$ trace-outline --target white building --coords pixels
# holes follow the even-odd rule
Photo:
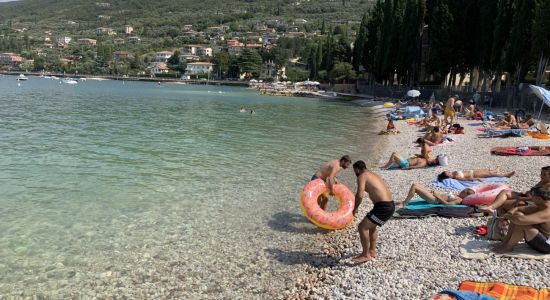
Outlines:
[[[71,42],[72,38],[67,36],[61,36],[56,38],[56,41],[58,44],[67,45]]]
[[[160,62],[151,62],[147,68],[152,75],[156,74],[167,73],[169,72],[169,68],[167,67],[166,63]]]
[[[156,52],[155,57],[155,61],[159,62],[163,62],[166,63],[169,58],[173,55],[173,52],[169,51],[162,51],[160,52]]]
[[[181,48],[181,52],[184,54],[195,55],[203,57],[206,56],[212,56],[212,48],[199,45],[185,45]]]
[[[132,26],[126,25],[125,28],[125,34],[130,35],[133,31],[134,30]]]
[[[187,64],[186,73],[189,74],[209,74],[213,72],[213,68],[214,64],[207,62],[192,62],[194,63],[189,63]]]

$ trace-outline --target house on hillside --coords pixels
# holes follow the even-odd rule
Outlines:
[[[182,46],[181,51],[184,54],[190,54],[199,56],[204,57],[208,56],[212,56],[212,48],[199,45],[186,45]]]
[[[162,62],[166,63],[169,58],[173,55],[173,52],[169,51],[161,51],[155,53],[155,59],[153,59],[157,62]]]
[[[200,57],[196,55],[192,54],[182,54],[184,55],[180,55],[179,58],[181,62],[198,61],[200,60]]]
[[[97,44],[97,40],[93,39],[86,38],[83,38],[76,40],[81,44],[89,45],[93,46]]]
[[[68,45],[72,40],[72,38],[67,36],[60,36],[56,38],[56,42],[59,46],[61,44],[65,45]]]
[[[125,33],[126,35],[130,35],[134,30],[134,28],[133,27],[129,25],[125,25]]]
[[[147,68],[147,69],[151,75],[167,73],[169,72],[169,68],[167,67],[166,63],[160,62],[151,62]]]
[[[185,25],[184,25],[182,29],[183,29],[184,32],[187,32],[193,30],[193,25],[189,24]]]
[[[138,43],[142,40],[137,36],[131,36],[129,37],[128,38],[128,42],[134,44]]]
[[[118,62],[128,59],[132,57],[131,53],[130,53],[127,51],[115,51],[113,54],[113,61]]]
[[[120,44],[118,45],[123,44],[125,43],[125,40],[122,38],[116,38],[113,40],[114,44]]]
[[[186,69],[186,74],[192,75],[203,74],[209,74],[213,72],[213,68],[214,64],[207,62],[194,62],[192,63],[188,63]]]
[[[96,33],[97,35],[101,35],[106,34],[110,36],[115,35],[116,35],[116,32],[111,28],[103,27],[100,27],[96,28]]]
[[[0,65],[7,66],[15,66],[23,62],[24,58],[14,53],[0,53]]]

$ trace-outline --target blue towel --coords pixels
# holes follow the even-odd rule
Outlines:
[[[411,200],[407,205],[402,208],[409,210],[414,210],[427,209],[441,207],[448,207],[448,205],[440,204],[431,204],[424,200]],[[470,206],[459,204],[457,205],[453,205],[452,207],[459,208],[461,207],[466,208]]]
[[[467,291],[449,290],[445,290],[440,293],[442,294],[448,294],[456,297],[457,300],[498,300],[494,298],[493,297],[482,294],[475,292]]]
[[[466,181],[449,178],[445,179],[441,182],[437,181],[437,177],[434,181],[434,185],[437,187],[449,189],[461,190],[480,184],[480,181]],[[483,182],[508,182],[510,178],[502,177],[488,177],[490,178],[485,178]]]

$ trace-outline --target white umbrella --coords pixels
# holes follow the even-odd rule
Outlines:
[[[529,86],[531,90],[537,97],[543,101],[543,103],[539,112],[539,118],[538,116],[539,120],[542,112],[542,109],[544,104],[548,105],[550,108],[550,91],[538,86],[533,85],[529,85]]]
[[[412,97],[416,97],[420,96],[421,92],[417,90],[410,90],[407,92],[407,96]]]

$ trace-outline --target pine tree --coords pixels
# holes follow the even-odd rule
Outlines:
[[[534,9],[535,5],[535,0],[524,0],[520,1],[514,2],[514,12],[510,36],[510,41],[506,50],[506,54],[505,58],[507,66],[511,72],[515,74],[514,78],[517,83],[521,82],[527,73],[527,65],[529,57],[528,53],[531,53],[531,34],[535,13]]]

